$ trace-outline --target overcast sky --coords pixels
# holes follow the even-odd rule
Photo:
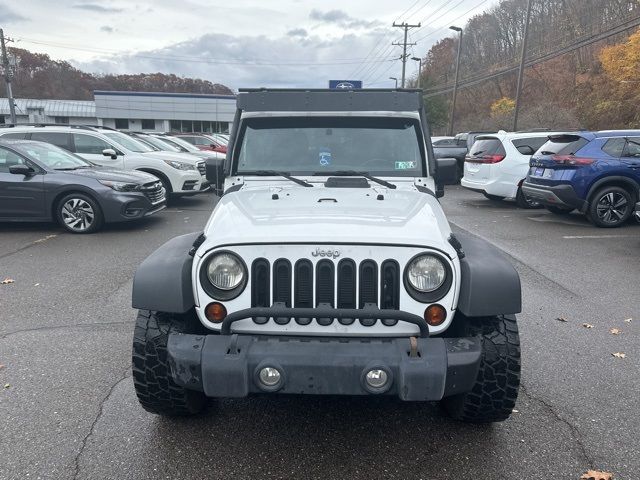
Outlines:
[[[393,87],[390,77],[401,75],[400,48],[389,45],[401,39],[402,29],[390,27],[394,20],[421,23],[423,27],[410,30],[410,39],[419,44],[408,53],[421,57],[435,41],[452,33],[446,28],[452,24],[463,25],[468,18],[495,4],[498,0],[365,0],[348,2],[336,0],[311,1],[295,0],[237,0],[225,3],[202,0],[39,0],[17,1],[0,0],[0,24],[6,35],[16,39],[16,46],[34,51],[48,53],[52,58],[68,60],[79,68],[96,73],[124,73],[159,72],[203,78],[232,88],[265,86],[296,87],[326,87],[329,79],[362,79],[368,87]],[[417,62],[408,61],[406,77],[415,76],[417,69]]]

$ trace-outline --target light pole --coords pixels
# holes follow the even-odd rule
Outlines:
[[[411,57],[412,60],[417,61],[419,65],[418,70],[418,76],[417,87],[420,88],[421,88],[421,84],[422,64],[422,58],[416,57]]]
[[[452,136],[453,134],[455,114],[455,107],[457,94],[459,75],[460,56],[461,50],[463,30],[462,28],[454,26],[449,26],[450,29],[459,33],[459,39],[457,53],[454,85],[450,116],[449,135]]]
[[[388,78],[395,81],[395,87],[397,90],[398,86],[398,78],[394,77],[390,77]]]

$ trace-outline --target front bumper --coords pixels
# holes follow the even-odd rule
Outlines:
[[[100,204],[102,208],[106,222],[122,222],[135,220],[152,215],[166,208],[166,197],[161,200],[153,203],[143,193],[135,192],[119,192],[109,189],[100,199]]]
[[[583,213],[587,210],[588,206],[587,202],[578,196],[572,186],[566,184],[551,186],[532,184],[525,181],[522,186],[523,193],[528,197],[537,201],[546,206],[552,206],[576,209]]]
[[[186,388],[201,391],[212,398],[244,397],[252,393],[276,392],[290,394],[363,395],[383,394],[395,396],[408,401],[437,401],[444,397],[469,391],[475,382],[481,358],[481,341],[479,337],[457,338],[401,338],[385,339],[265,336],[251,335],[196,335],[172,333],[168,339],[168,358],[174,382]],[[365,374],[372,369],[383,369],[389,378],[384,389],[373,389],[365,383]],[[258,372],[265,367],[277,368],[281,374],[280,383],[268,388],[260,382]]]

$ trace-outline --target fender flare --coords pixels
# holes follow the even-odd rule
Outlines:
[[[611,183],[622,183],[634,188],[636,192],[636,196],[638,195],[638,191],[640,191],[640,186],[633,178],[622,175],[613,175],[611,176],[605,176],[599,179],[592,184],[589,188],[587,195],[587,200],[591,201],[592,196],[596,193],[598,189],[604,185]]]
[[[458,302],[458,310],[468,317],[478,317],[520,313],[522,308],[521,287],[519,275],[513,266],[499,250],[489,243],[470,234],[456,233],[465,255],[460,259],[461,275],[461,284]]]
[[[137,309],[157,311],[169,313],[185,313],[195,306],[191,274],[193,258],[190,254],[190,250],[200,235],[199,231],[173,238],[160,247],[144,260],[137,270],[133,281],[132,298],[132,306]]]

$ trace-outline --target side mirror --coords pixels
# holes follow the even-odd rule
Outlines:
[[[108,156],[112,158],[110,159],[117,159],[117,154],[115,150],[110,148],[106,149],[105,148],[102,152],[103,156]]]
[[[29,176],[36,172],[35,171],[34,169],[24,164],[19,164],[15,165],[11,165],[9,168],[9,172],[12,174],[16,174],[20,175]]]
[[[438,158],[436,161],[435,181],[436,185],[436,196],[439,198],[444,196],[444,185],[452,185],[457,183],[458,179],[458,161],[454,158]]]
[[[214,189],[215,195],[221,196],[223,192],[224,188],[224,159],[210,158],[206,158],[205,162],[206,166],[206,178],[210,183]]]

